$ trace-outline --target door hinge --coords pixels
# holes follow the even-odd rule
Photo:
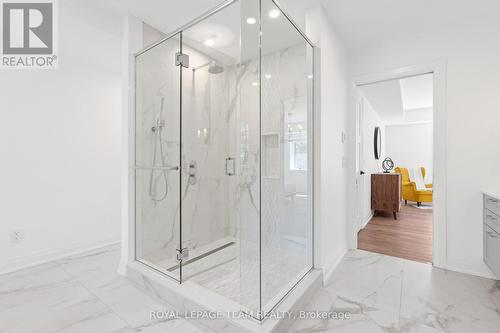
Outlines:
[[[182,262],[184,260],[190,259],[189,258],[189,250],[188,248],[184,248],[182,249],[177,249],[177,261]]]
[[[177,52],[175,56],[175,65],[177,66],[181,65],[182,67],[189,68],[189,55],[185,54],[181,53],[183,52]]]

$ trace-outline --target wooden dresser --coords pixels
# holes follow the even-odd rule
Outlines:
[[[397,219],[397,212],[400,211],[402,195],[401,190],[401,175],[397,173],[377,173],[371,175],[371,209],[377,211],[388,211],[393,212],[394,219]]]

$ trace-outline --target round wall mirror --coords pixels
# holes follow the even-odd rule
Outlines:
[[[379,160],[380,158],[382,146],[381,136],[381,132],[380,127],[375,127],[374,134],[374,156],[376,160]]]

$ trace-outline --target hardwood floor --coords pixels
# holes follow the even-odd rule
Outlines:
[[[408,203],[407,207],[403,204],[397,220],[393,219],[392,213],[387,213],[377,212],[376,216],[372,218],[365,228],[358,233],[358,249],[379,253],[421,262],[432,262],[432,209],[419,209],[412,206]]]

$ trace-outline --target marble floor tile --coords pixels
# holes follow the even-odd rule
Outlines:
[[[352,315],[350,320],[324,319],[309,319],[297,320],[289,332],[353,332],[426,333],[447,332],[451,333],[472,332],[499,332],[500,322],[500,297],[499,282],[473,276],[442,270],[427,264],[356,250],[348,253],[342,261],[330,279],[307,306],[306,311],[347,311]]]
[[[357,250],[348,253],[327,282],[301,310],[307,313],[348,313],[350,317],[342,320],[335,318],[299,318],[287,332],[297,333],[320,332],[361,333],[435,333],[439,332],[452,333],[470,332],[479,333],[499,332],[500,322],[500,283],[496,281],[438,269],[429,265]],[[172,306],[143,292],[129,281],[115,274],[119,256],[117,245],[100,250],[71,257],[51,263],[0,276],[0,333],[104,332],[123,333],[142,332],[193,333],[208,332],[202,322],[181,319],[163,320],[149,318],[151,310],[173,310]]]
[[[491,295],[485,287],[486,279],[468,275],[435,268],[430,265],[423,265],[409,261],[405,263],[403,289],[402,287],[401,317],[405,324],[401,328],[413,327],[421,325],[445,332],[498,332],[500,325],[500,316],[499,309]]]
[[[30,288],[18,289],[14,292],[7,293],[0,296],[0,320],[2,332],[85,332],[102,327],[106,331],[112,332],[129,326],[122,319],[84,288],[74,280],[50,283]]]
[[[375,324],[385,329],[389,330],[398,326],[399,322],[399,313],[401,297],[401,289],[403,274],[404,261],[398,258],[384,256],[362,251],[351,251],[346,256],[330,280],[325,285],[325,289],[338,296],[338,298],[344,302],[349,311],[356,313],[360,313]]]
[[[61,268],[87,288],[91,289],[106,285],[113,282],[118,277],[116,273],[120,257],[120,249],[119,245],[114,245],[108,247],[87,253],[77,255],[62,259],[57,262]]]
[[[186,333],[205,333],[204,331],[198,328],[185,320],[169,320],[163,322],[155,323],[151,324],[151,325],[139,328],[141,333],[181,333],[179,332]]]
[[[150,320],[150,310],[165,310],[167,306],[141,291],[126,279],[117,275],[116,270],[119,258],[119,246],[111,246],[100,250],[73,256],[47,264],[0,276],[0,333],[45,333],[60,332],[83,333],[96,332],[100,333],[113,332],[120,333],[143,332],[200,332],[195,326],[183,319],[166,322]]]
[[[93,290],[94,294],[105,304],[109,307],[122,318],[132,327],[137,328],[160,322],[150,319],[150,311],[157,311],[172,310],[173,308],[164,304],[159,300],[153,298],[143,292],[126,280],[117,280],[116,282],[101,288]]]
[[[499,312],[500,312],[500,281],[493,280],[489,279],[481,279],[482,283],[485,287],[488,292],[488,293],[495,304]]]

